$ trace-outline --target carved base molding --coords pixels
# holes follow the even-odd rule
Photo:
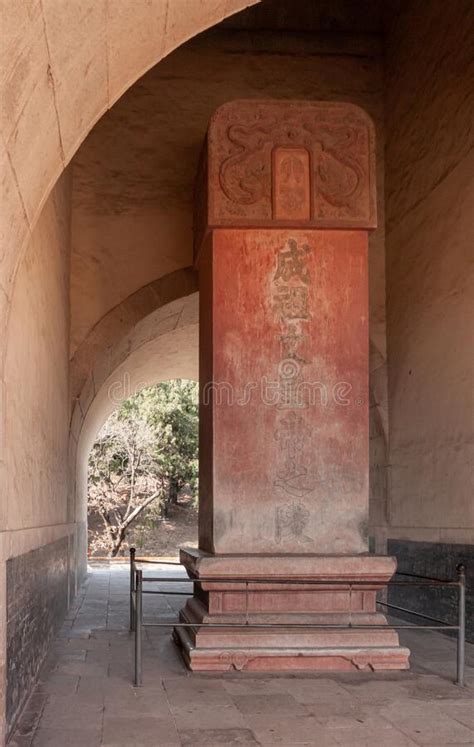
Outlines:
[[[194,595],[180,613],[180,622],[195,623],[196,627],[174,629],[174,638],[181,649],[187,665],[194,671],[221,671],[360,670],[405,669],[409,667],[409,650],[400,646],[397,633],[388,625],[384,616],[376,612],[375,593],[383,588],[395,570],[394,558],[373,556],[261,556],[211,555],[195,550],[183,550],[180,558],[192,578],[205,578],[204,582],[195,585]],[[225,627],[226,623],[230,625],[273,624],[285,627]],[[350,625],[373,625],[373,630],[339,627]],[[216,623],[224,627],[204,627],[203,623]],[[328,627],[311,629],[310,625],[323,625]],[[363,584],[352,586],[351,581]]]

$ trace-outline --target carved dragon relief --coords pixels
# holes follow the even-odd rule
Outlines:
[[[256,203],[263,197],[269,196],[268,183],[270,175],[270,165],[265,157],[265,145],[272,144],[272,137],[271,132],[260,127],[252,128],[232,125],[228,128],[227,135],[230,142],[238,148],[237,152],[225,159],[222,164],[219,173],[219,182],[222,189],[228,199],[238,204],[247,205]]]
[[[271,192],[271,164],[269,152],[277,140],[275,134],[259,127],[254,129],[233,125],[228,130],[228,140],[238,147],[238,151],[224,160],[219,171],[219,183],[228,199],[240,205],[251,205],[265,198],[269,199]],[[331,130],[321,128],[315,132],[309,144],[312,150],[314,182],[316,190],[330,205],[344,208],[359,197],[365,173],[364,168],[354,155],[354,146],[357,140],[357,130],[347,127],[341,127]],[[309,139],[301,137],[300,142]]]
[[[216,201],[216,207],[222,214],[247,216],[257,219],[272,218],[272,152],[276,147],[304,147],[309,154],[312,186],[312,220],[341,219],[370,220],[369,180],[370,136],[366,122],[352,113],[342,117],[339,111],[329,109],[321,114],[302,111],[283,118],[270,111],[266,114],[263,108],[252,117],[245,113],[237,119],[237,112],[220,120],[218,137],[214,139],[214,154],[218,181],[222,197]]]
[[[314,148],[315,156],[314,172],[316,189],[330,205],[337,207],[345,207],[359,199],[364,180],[365,170],[353,154],[357,140],[357,131],[352,128],[340,127],[331,131],[322,129],[318,135]]]

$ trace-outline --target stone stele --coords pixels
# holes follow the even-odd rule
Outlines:
[[[226,103],[211,119],[196,186],[195,250],[200,290],[200,461],[199,550],[181,549],[181,559],[194,583],[194,595],[180,613],[180,619],[197,627],[175,628],[175,636],[192,670],[248,670],[407,669],[409,651],[399,645],[397,634],[376,609],[376,595],[396,572],[396,559],[368,554],[368,231],[376,226],[374,133],[371,121],[363,111],[350,104],[245,100]],[[199,627],[202,622],[219,623],[225,627]],[[270,623],[276,627],[251,627],[250,623]]]

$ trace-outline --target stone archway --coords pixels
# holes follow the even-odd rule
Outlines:
[[[192,268],[184,268],[159,278],[132,294],[109,312],[97,323],[71,357],[70,372],[70,392],[73,403],[87,395],[83,391],[92,371],[103,371],[105,367],[110,367],[114,349],[124,337],[130,334],[136,326],[146,317],[162,307],[173,308],[172,302],[184,298],[197,290],[197,277]],[[94,381],[100,385],[100,374],[95,373]],[[166,313],[165,308],[162,313]]]
[[[179,45],[229,16],[253,4],[259,0],[228,0],[173,2],[166,0],[133,3],[121,2],[109,4],[103,0],[86,6],[76,3],[59,4],[51,0],[41,4],[6,3],[2,13],[2,83],[0,91],[3,106],[0,145],[0,163],[3,176],[0,283],[0,329],[5,329],[9,301],[17,267],[46,200],[61,174],[94,124],[137,79]]]
[[[112,4],[122,9],[115,26],[107,16],[105,0],[100,0],[81,15],[75,2],[54,15],[56,0],[43,0],[47,24],[37,3],[10,4],[3,19],[4,64],[1,87],[3,107],[0,146],[4,183],[0,300],[0,327],[3,340],[8,314],[11,348],[23,348],[12,355],[0,379],[1,437],[8,435],[10,458],[0,442],[0,473],[10,475],[1,516],[0,608],[5,609],[5,561],[50,545],[74,529],[65,516],[66,501],[62,493],[68,425],[67,342],[64,332],[68,313],[67,282],[47,296],[47,313],[37,314],[44,297],[39,282],[67,278],[66,189],[67,178],[57,179],[87,130],[139,74],[187,37],[228,14],[250,3],[215,0],[201,4],[194,0],[167,0],[152,0],[128,18],[124,0]],[[398,19],[396,11],[374,41],[386,60],[385,79],[373,77],[377,53],[356,41],[358,64],[372,74],[364,89],[369,99],[386,101],[387,165],[386,169],[388,329],[390,369],[390,504],[395,510],[386,535],[401,540],[407,554],[420,541],[432,543],[432,572],[446,543],[470,542],[466,466],[467,427],[464,406],[466,360],[464,340],[467,299],[469,150],[468,96],[463,82],[468,68],[468,18],[472,8],[461,2],[448,14],[412,3]],[[385,362],[384,292],[377,300],[377,345]],[[357,78],[330,52],[343,79],[351,90]],[[383,238],[373,255],[377,274],[384,275]],[[431,28],[426,45],[413,45],[420,23]],[[385,401],[384,362],[376,362],[370,373],[381,381]],[[0,670],[3,666],[6,623],[0,619]],[[386,419],[376,395],[372,408],[386,431]],[[336,92],[324,74],[321,98],[331,97]],[[46,329],[49,348],[39,351],[40,332]],[[413,448],[420,435],[420,403],[424,426],[421,449]],[[46,207],[45,199],[55,183],[59,184],[57,195]],[[25,278],[15,277],[20,256],[26,266]],[[124,63],[128,67],[121,81],[111,71]],[[440,391],[445,392],[444,407],[432,408]],[[14,439],[5,427],[14,424],[22,437]],[[152,272],[128,293],[159,275]],[[56,371],[55,347],[59,347],[61,371]],[[39,408],[37,390],[48,394]],[[53,214],[62,204],[65,220]],[[436,471],[429,459],[436,452]],[[348,59],[347,48],[336,50]],[[446,494],[456,496],[447,505]],[[326,50],[326,35],[319,41]]]
[[[87,461],[91,447],[98,431],[112,411],[127,397],[145,387],[161,381],[178,378],[198,379],[198,297],[196,292],[164,305],[140,321],[98,360],[83,388],[81,397],[77,400],[73,411],[69,444],[70,486],[68,509],[70,520],[76,524],[76,556],[77,566],[76,585],[85,572],[87,515]]]

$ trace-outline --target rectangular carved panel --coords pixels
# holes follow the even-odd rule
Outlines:
[[[373,123],[360,107],[345,103],[262,100],[238,100],[226,103],[215,112],[210,123],[197,183],[195,205],[196,252],[198,251],[207,230],[218,227],[276,227],[286,225],[295,227],[369,229],[376,227],[375,144]]]
[[[277,147],[273,155],[273,216],[276,220],[301,221],[308,221],[310,217],[310,162],[308,150],[301,148],[287,148]]]

